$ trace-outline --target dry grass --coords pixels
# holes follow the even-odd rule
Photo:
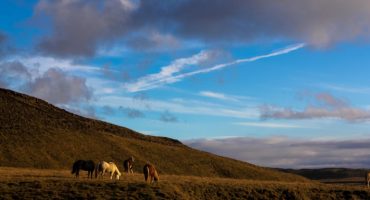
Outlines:
[[[208,199],[206,200],[214,199],[370,199],[370,191],[364,187],[354,186],[337,186],[314,183],[267,181],[262,181],[235,179],[169,175],[160,175],[160,183],[150,185],[143,182],[143,174],[123,175],[119,181],[109,180],[108,176],[101,180],[94,179],[90,180],[86,178],[86,173],[82,173],[80,179],[73,178],[68,170],[45,170],[26,168],[0,168],[0,199],[64,199],[68,198],[79,199]]]
[[[0,167],[0,199],[209,199],[361,199],[370,199],[369,191],[362,187],[325,185],[307,180],[303,177],[257,166],[247,163],[192,149],[175,140],[168,138],[147,136],[126,128],[117,126],[100,121],[84,118],[67,112],[51,105],[44,101],[8,90],[0,89],[0,163],[4,167]],[[83,159],[114,161],[121,170],[122,161],[131,155],[135,157],[134,172],[140,172],[147,161],[154,163],[160,174],[160,182],[152,186],[144,183],[142,174],[124,175],[120,181],[87,179],[84,172],[79,179],[73,178],[69,170],[74,160]]]
[[[260,167],[247,163],[192,149],[173,139],[160,137],[147,136],[126,128],[117,126],[100,121],[77,116],[55,107],[42,100],[8,90],[0,89],[0,160],[1,166],[18,167],[26,167],[48,169],[69,169],[75,160],[82,159],[113,161],[121,168],[123,161],[130,156],[135,156],[134,171],[141,171],[144,164],[148,161],[153,163],[161,174],[190,175],[208,177],[222,177],[267,180],[306,181],[303,177]]]

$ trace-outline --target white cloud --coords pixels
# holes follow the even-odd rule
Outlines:
[[[122,5],[124,10],[131,11],[137,9],[139,5],[138,6],[138,2],[133,0],[120,0],[120,2]]]
[[[135,92],[152,89],[160,86],[166,84],[170,83],[177,82],[177,80],[173,79],[175,73],[182,71],[186,67],[190,65],[198,65],[203,62],[205,62],[211,57],[212,51],[201,51],[201,52],[190,57],[186,58],[181,58],[174,61],[169,65],[162,67],[160,73],[151,74],[138,79],[136,82],[130,83],[125,84],[124,87],[127,91],[131,92]]]
[[[237,97],[229,95],[223,94],[224,93],[219,93],[208,91],[203,91],[199,92],[199,95],[206,97],[213,98],[221,100],[234,101],[239,101]]]
[[[158,131],[154,130],[139,130],[136,132],[142,133],[148,135],[158,135]]]
[[[303,128],[303,127],[296,125],[289,124],[277,123],[259,122],[238,122],[236,123],[233,124],[244,126],[253,127],[272,128]]]
[[[228,67],[232,65],[248,62],[251,62],[265,58],[272,57],[288,53],[299,49],[304,47],[305,45],[304,43],[300,43],[295,45],[289,46],[280,50],[268,54],[252,57],[250,58],[240,59],[230,62],[216,65],[212,67],[195,71],[181,74],[176,76],[172,77],[173,80],[178,80],[191,76],[198,74],[207,73],[213,71],[222,69]]]
[[[173,62],[169,65],[161,68],[160,72],[155,74],[151,74],[138,79],[136,82],[124,84],[124,88],[130,92],[135,92],[152,89],[168,84],[174,83],[180,81],[185,78],[199,74],[207,73],[225,68],[234,65],[247,62],[251,62],[265,58],[286,54],[304,47],[305,46],[304,42],[299,44],[296,44],[268,54],[242,59],[238,59],[231,62],[216,65],[212,67],[207,68],[188,72],[180,73],[186,66],[191,65],[198,65],[203,62],[206,62],[209,58],[213,58],[212,51],[203,51],[190,57],[178,59]]]
[[[326,89],[342,92],[352,93],[363,94],[370,94],[370,87],[352,87],[340,85],[328,84],[320,84],[319,86]]]
[[[253,106],[233,107],[226,107],[223,105],[191,100],[174,99],[167,101],[158,100],[150,99],[145,100],[144,105],[142,102],[134,101],[131,97],[115,96],[106,96],[106,95],[99,98],[97,102],[94,103],[98,106],[107,106],[119,108],[117,107],[122,106],[128,107],[140,110],[146,110],[149,108],[150,111],[162,112],[165,110],[171,111],[173,113],[191,114],[211,116],[217,116],[238,118],[247,119],[255,119],[259,117],[259,113],[257,108]]]
[[[24,57],[17,56],[7,59],[7,61],[18,61],[30,69],[38,69],[32,72],[36,72],[42,73],[46,72],[48,69],[55,68],[60,69],[67,72],[71,71],[75,71],[88,72],[93,73],[101,71],[101,68],[92,66],[74,63],[73,60],[69,59],[61,59],[50,57],[37,56],[31,57]],[[38,76],[38,74],[33,74],[34,76]]]

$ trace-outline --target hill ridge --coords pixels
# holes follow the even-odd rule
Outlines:
[[[122,161],[130,156],[135,156],[134,171],[142,171],[142,166],[148,161],[156,165],[159,172],[166,174],[187,175],[207,177],[217,177],[240,178],[264,180],[307,181],[305,178],[288,173],[280,172],[241,161],[220,156],[190,148],[179,141],[171,138],[144,135],[133,130],[98,120],[85,118],[56,107],[40,99],[5,89],[0,89],[0,166],[60,169],[70,168],[74,160],[81,159],[91,159],[95,161],[103,160],[116,162],[120,169],[122,169]]]
[[[55,106],[41,99],[37,98],[24,94],[13,91],[8,89],[0,88],[0,98],[7,96],[17,101],[22,104],[32,107],[44,113],[49,114],[45,110],[41,109],[40,106],[48,108],[58,112],[63,112],[63,114],[68,115],[76,119],[80,120],[84,123],[91,121],[95,123],[103,125],[102,129],[109,128],[112,133],[119,135],[123,135],[127,137],[131,137],[139,139],[146,140],[153,142],[164,143],[168,145],[184,145],[180,141],[171,138],[159,136],[154,137],[154,136],[145,135],[128,128],[120,126],[96,119],[89,118],[78,115],[70,112],[66,110]],[[24,101],[25,99],[32,100],[38,104],[38,107],[28,102]],[[80,128],[91,128],[87,126]]]

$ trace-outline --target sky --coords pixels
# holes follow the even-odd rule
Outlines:
[[[184,0],[174,1],[112,0],[108,1],[88,0],[2,0],[0,6],[0,86],[37,97],[73,113],[127,127],[145,134],[175,138],[192,147],[264,166],[291,168],[348,167],[359,168],[370,168],[370,69],[370,2],[366,0],[284,0],[280,1],[256,0]]]

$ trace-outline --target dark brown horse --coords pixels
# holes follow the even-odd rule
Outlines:
[[[72,174],[76,174],[75,175],[77,179],[79,176],[79,171],[81,170],[88,171],[88,178],[92,178],[95,167],[95,163],[91,160],[86,160],[88,161],[82,160],[78,160],[74,162],[72,169]]]
[[[143,169],[144,177],[146,182],[153,183],[153,178],[154,180],[154,181],[158,182],[159,180],[159,176],[156,169],[155,169],[154,165],[153,165],[149,163],[148,163],[146,164],[145,164]]]
[[[124,170],[125,172],[129,174],[129,173],[133,173],[133,168],[134,158],[132,155],[131,157],[127,159],[123,162]]]

